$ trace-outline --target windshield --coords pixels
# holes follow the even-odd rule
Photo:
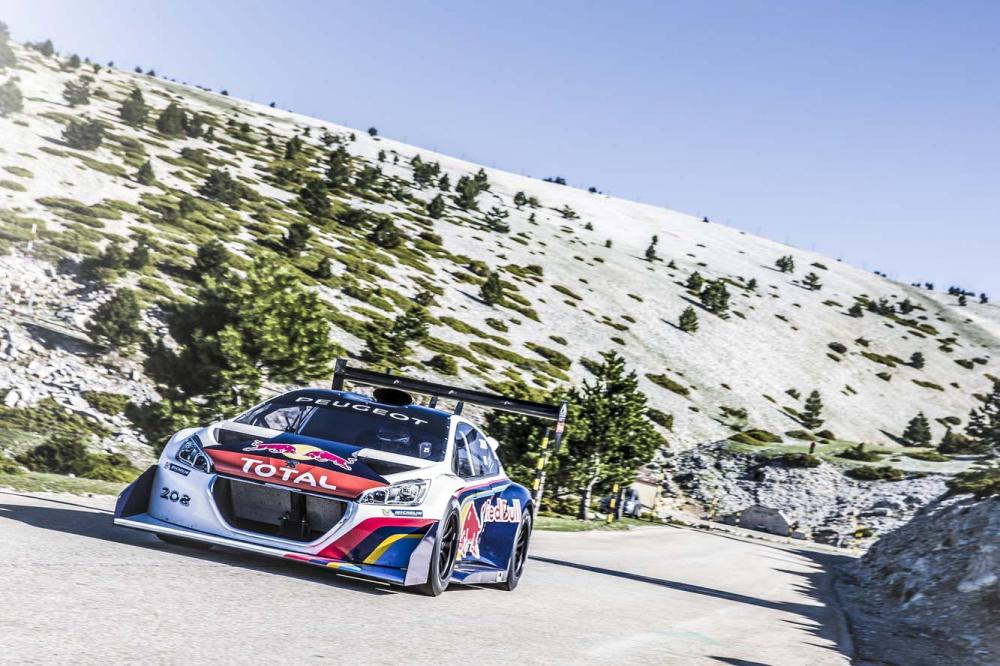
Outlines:
[[[342,399],[320,400],[326,404],[318,405],[312,400],[306,403],[279,398],[262,404],[236,419],[236,422],[298,434],[304,436],[434,461],[444,461],[448,429],[448,419],[444,416],[435,416],[424,411],[416,412],[402,408],[382,407],[376,404]]]

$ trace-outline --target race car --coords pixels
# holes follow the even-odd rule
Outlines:
[[[513,591],[523,574],[533,522],[533,500],[528,489],[508,479],[496,454],[497,443],[461,414],[465,402],[556,421],[557,446],[567,408],[526,401],[356,368],[338,359],[332,389],[304,388],[276,396],[229,420],[179,431],[169,439],[158,461],[127,487],[116,500],[115,525],[153,532],[166,542],[201,548],[224,546],[329,568],[341,574],[406,586],[434,597],[450,584],[494,584]],[[344,390],[345,380],[375,388],[371,395]],[[457,401],[453,413],[436,408],[439,396]],[[415,404],[413,393],[431,396],[427,406]]]

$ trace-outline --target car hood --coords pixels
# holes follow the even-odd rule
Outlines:
[[[434,464],[422,460],[361,447],[228,421],[224,421],[207,428],[203,438],[204,450],[212,459],[218,473],[315,492],[353,498],[368,489],[388,485],[385,476],[416,470]]]

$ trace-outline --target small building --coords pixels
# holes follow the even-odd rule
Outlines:
[[[777,509],[761,505],[752,505],[744,509],[721,517],[720,522],[741,527],[741,528],[764,532],[782,536],[792,536],[793,528],[792,524],[784,514]]]
[[[661,483],[657,475],[650,471],[642,468],[631,485],[631,489],[635,491],[638,496],[639,502],[644,510],[654,510],[657,505],[657,499],[659,498],[661,487]]]

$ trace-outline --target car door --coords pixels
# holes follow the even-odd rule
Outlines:
[[[453,464],[453,471],[465,484],[458,494],[461,524],[459,542],[459,561],[494,565],[506,556],[507,550],[495,537],[500,536],[492,524],[502,501],[498,496],[508,484],[501,472],[500,464],[493,449],[483,434],[470,424],[461,421],[456,428]]]

